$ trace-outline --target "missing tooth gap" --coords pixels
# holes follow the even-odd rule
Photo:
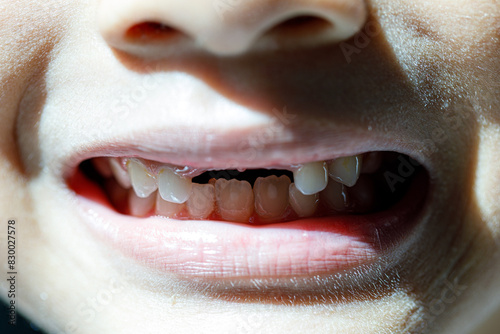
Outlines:
[[[214,178],[217,179],[224,179],[229,180],[234,179],[242,181],[247,181],[253,186],[255,180],[259,177],[266,177],[274,175],[278,177],[285,175],[289,177],[293,183],[293,172],[285,170],[263,169],[250,169],[242,172],[235,170],[218,170],[208,171],[200,175],[193,178],[193,182],[197,183],[202,184],[208,183],[210,179]]]

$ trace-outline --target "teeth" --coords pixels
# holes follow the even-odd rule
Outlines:
[[[129,174],[132,186],[138,197],[145,198],[152,194],[158,187],[155,176],[148,172],[146,168],[142,163],[134,159],[130,159],[127,164]]]
[[[362,157],[358,155],[359,156],[355,156],[340,158],[336,159],[328,165],[328,173],[332,179],[349,187],[351,187],[356,184],[360,174],[362,161]]]
[[[166,201],[179,204],[187,201],[191,192],[192,186],[192,181],[190,178],[186,178],[176,174],[172,169],[168,168],[162,168],[158,175],[159,191],[162,198]]]
[[[112,158],[110,159],[109,160],[109,165],[113,175],[119,185],[126,189],[128,189],[131,187],[131,183],[129,175],[120,165],[119,161],[116,159]]]
[[[215,189],[213,185],[209,184],[198,184],[194,183],[192,187],[192,191],[190,196],[187,202],[187,209],[191,218],[200,219],[204,219],[210,216],[214,209],[215,203]]]
[[[197,184],[192,182],[192,176],[200,174],[189,173],[190,177],[185,177],[185,169],[176,170],[167,166],[155,165],[149,167],[139,159],[131,158],[126,160],[127,172],[121,165],[122,160],[115,158],[99,158],[93,160],[94,166],[104,178],[113,175],[115,180],[108,178],[110,198],[114,205],[135,216],[145,216],[150,214],[156,203],[155,212],[159,215],[173,218],[216,219],[247,223],[254,222],[254,211],[262,221],[271,221],[286,219],[293,208],[298,217],[312,217],[318,209],[320,200],[323,202],[321,210],[329,208],[337,212],[353,212],[360,213],[370,211],[374,206],[376,201],[373,180],[366,174],[360,175],[361,171],[372,173],[378,170],[381,163],[381,154],[376,152],[355,156],[339,158],[329,163],[322,161],[303,164],[293,172],[295,182],[291,183],[290,178],[284,175],[279,177],[275,175],[257,178],[253,187],[246,181],[219,179],[210,179],[207,184]],[[336,181],[329,183],[329,177]]]
[[[312,216],[316,210],[319,200],[319,195],[318,193],[311,195],[305,195],[300,192],[296,187],[293,182],[289,187],[289,198],[290,204],[299,217],[305,217]]]
[[[307,195],[311,195],[319,192],[323,190],[327,186],[328,182],[328,178],[326,164],[325,162],[314,162],[305,164],[293,172],[295,186],[302,194]]]
[[[347,191],[347,187],[341,183],[335,182],[329,182],[328,186],[320,194],[323,201],[325,201],[328,207],[336,211],[341,212],[347,211],[349,208],[349,197]]]
[[[153,207],[155,203],[156,198],[156,194],[152,194],[148,197],[144,198],[138,197],[133,190],[129,190],[129,204],[130,214],[134,216],[140,217],[144,216],[150,212]]]
[[[164,216],[169,218],[173,218],[177,216],[177,215],[181,213],[185,206],[185,204],[181,204],[169,202],[162,199],[161,195],[157,191],[156,202],[156,214]]]
[[[218,179],[215,184],[215,191],[217,204],[222,218],[226,220],[241,222],[248,222],[249,218],[252,216],[254,207],[254,196],[251,184],[245,181]]]
[[[253,190],[255,198],[255,211],[261,218],[273,220],[281,218],[284,214],[288,206],[288,189],[291,182],[289,178],[285,175],[278,177],[274,175],[267,177],[260,177],[256,179]]]

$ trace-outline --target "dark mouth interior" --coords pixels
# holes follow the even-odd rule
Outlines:
[[[197,183],[204,184],[208,183],[210,179],[214,178],[217,179],[224,179],[229,180],[234,179],[242,181],[248,181],[253,187],[255,180],[259,177],[266,177],[274,175],[278,176],[286,175],[293,181],[293,172],[285,170],[269,169],[252,169],[250,170],[241,171],[235,170],[215,170],[206,172],[200,175],[193,178],[193,182]]]
[[[357,195],[352,197],[352,206],[341,214],[352,214],[357,215],[374,213],[387,210],[401,201],[405,196],[409,195],[409,189],[416,176],[423,173],[427,175],[426,170],[415,161],[408,156],[397,152],[381,152],[382,160],[377,170],[366,173],[361,173],[357,184],[348,190]],[[121,188],[113,177],[105,177],[97,171],[91,159],[80,163],[79,169],[88,181],[92,182],[100,188],[116,211],[122,214],[130,214],[127,202],[127,192],[132,190],[123,189],[117,192],[116,188]],[[207,171],[193,178],[193,183],[206,184],[215,179],[221,179],[247,181],[253,186],[257,177],[278,176],[285,175],[293,182],[293,173],[287,170],[269,169],[251,169],[243,171],[231,170],[213,170]],[[340,213],[320,203],[319,207],[314,215],[316,217],[335,215]],[[370,205],[356,205],[356,198],[364,196],[363,192],[372,192],[372,200]],[[299,218],[291,214],[282,220],[289,221]],[[210,219],[220,219],[215,213]],[[184,217],[175,217],[181,219]]]

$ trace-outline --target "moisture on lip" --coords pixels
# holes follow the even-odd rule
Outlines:
[[[97,158],[82,164],[83,169],[99,184],[115,209],[121,213],[142,217],[155,215],[179,219],[201,219],[224,220],[255,224],[264,224],[276,222],[284,222],[306,217],[318,217],[342,214],[363,214],[385,210],[396,203],[404,194],[409,183],[403,184],[396,191],[392,191],[387,181],[387,173],[397,173],[399,162],[398,157],[405,156],[392,152],[370,152],[358,157],[348,157],[327,162],[312,168],[316,178],[306,174],[301,176],[313,191],[305,193],[297,187],[297,172],[300,168],[293,167],[294,171],[269,169],[259,170],[211,170],[200,173],[200,169],[159,164],[149,160],[122,158]],[[319,176],[322,170],[328,176],[325,185]],[[352,187],[339,182],[340,177]],[[133,164],[134,172],[130,175],[130,164]],[[356,180],[352,185],[352,174],[355,174]]]

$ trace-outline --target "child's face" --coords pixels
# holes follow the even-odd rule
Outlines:
[[[472,328],[500,299],[500,144],[499,57],[500,6],[496,0],[443,0],[439,1],[363,0],[236,0],[72,0],[0,0],[0,155],[2,235],[15,228],[16,306],[38,325],[52,332],[104,333],[137,332],[319,333],[458,332]],[[219,174],[242,180],[273,174],[287,175],[248,182],[209,180]],[[362,173],[356,184],[356,159],[336,159],[363,154]],[[9,270],[6,243],[2,243],[1,261],[5,275]],[[7,302],[10,285],[2,281],[2,298]],[[104,159],[98,157],[139,158],[133,161]]]

